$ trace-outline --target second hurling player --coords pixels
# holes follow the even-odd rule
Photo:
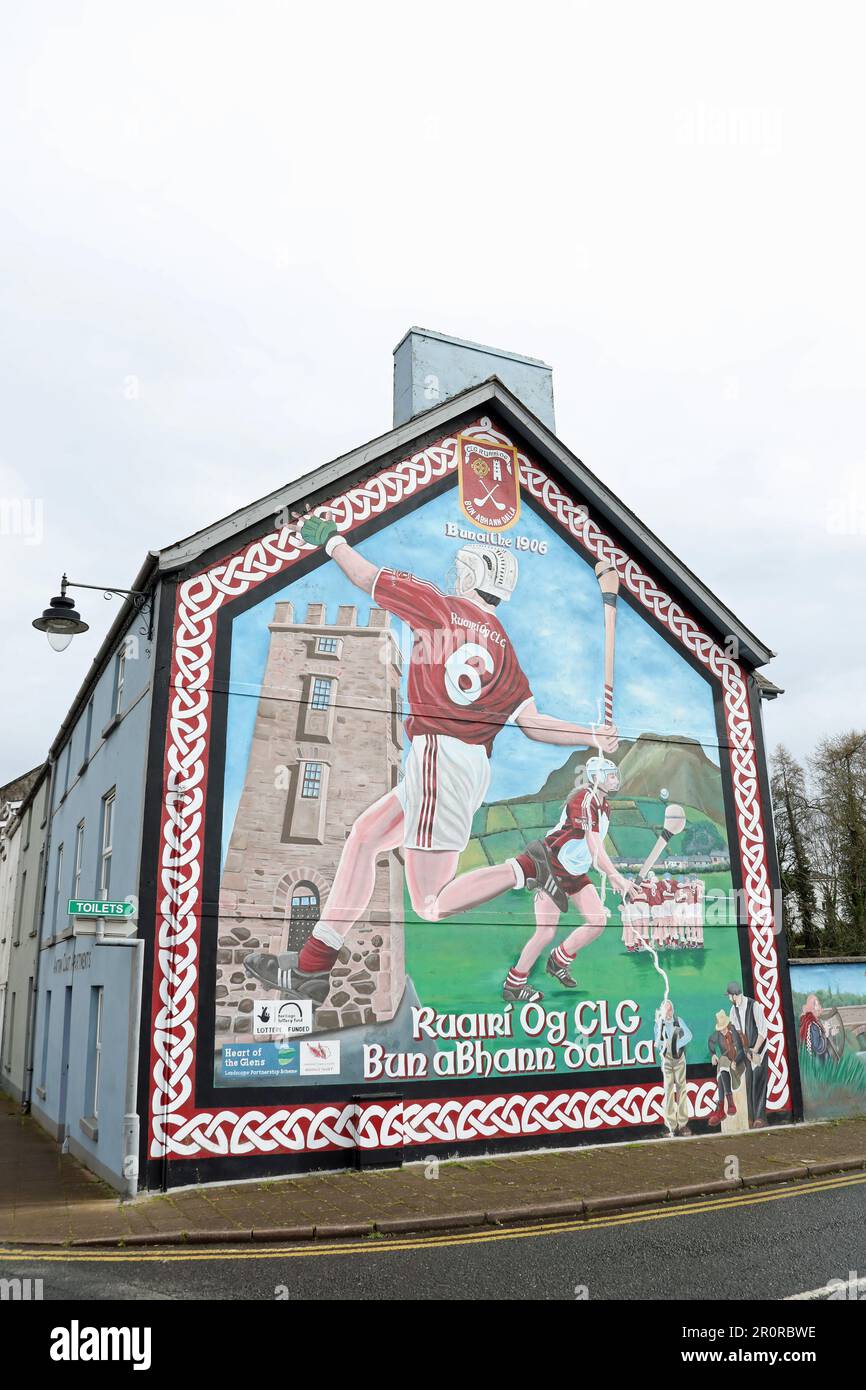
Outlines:
[[[603,846],[610,822],[610,809],[606,794],[620,790],[620,775],[615,763],[603,757],[593,755],[579,771],[574,791],[565,804],[557,825],[541,841],[531,844],[515,861],[528,882],[533,879],[539,884],[534,903],[536,929],[503,982],[503,999],[539,1001],[544,995],[527,984],[529,975],[541,953],[552,945],[562,912],[567,911],[570,899],[583,919],[583,924],[575,929],[549,954],[545,971],[568,989],[578,987],[570,968],[578,952],[599,937],[609,917],[596,888],[587,875],[591,867],[607,875],[613,889],[623,897],[630,891],[629,881],[617,870]],[[542,882],[535,866],[543,855],[549,875]]]
[[[491,777],[490,756],[495,737],[506,724],[515,724],[529,740],[571,747],[598,746],[603,752],[614,752],[618,742],[613,724],[592,729],[538,711],[526,677],[495,609],[511,599],[517,583],[518,563],[511,551],[478,542],[456,551],[454,593],[449,594],[410,573],[374,566],[344,540],[333,521],[313,514],[304,520],[300,533],[308,544],[322,546],[351,582],[412,628],[413,642],[408,675],[408,717],[405,728],[411,742],[403,780],[358,816],[347,837],[323,916],[298,954],[254,952],[244,961],[247,974],[290,997],[310,998],[317,1007],[328,997],[331,970],[350,930],[365,913],[374,889],[377,857],[400,846],[404,847],[406,879],[413,909],[429,922],[473,908],[512,888],[543,889],[550,873],[546,855],[540,853],[527,870],[516,859],[455,878],[459,857],[469,841],[473,817],[485,798]]]

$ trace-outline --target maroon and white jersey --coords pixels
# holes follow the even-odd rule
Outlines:
[[[586,874],[592,865],[592,858],[586,836],[588,831],[597,832],[603,841],[607,834],[609,826],[609,804],[603,796],[592,788],[586,787],[574,792],[566,803],[556,827],[545,836],[545,841],[560,865],[571,875]]]
[[[408,677],[409,716],[405,727],[410,740],[420,735],[445,735],[469,744],[483,745],[489,755],[495,736],[505,724],[512,722],[533,696],[510,640],[498,619],[467,600],[442,593],[435,585],[404,572],[381,568],[373,584],[372,597],[379,606],[408,623],[414,634]]]

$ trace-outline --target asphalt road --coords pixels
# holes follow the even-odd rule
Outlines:
[[[0,1252],[0,1278],[42,1278],[45,1300],[269,1300],[554,1300],[727,1300],[788,1298],[849,1277],[851,1270],[866,1276],[866,1176],[826,1178],[810,1184],[695,1201],[688,1204],[580,1222],[563,1221],[493,1232],[356,1241],[324,1246],[201,1248],[192,1250],[88,1252]]]

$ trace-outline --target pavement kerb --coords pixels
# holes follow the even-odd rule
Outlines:
[[[866,1168],[866,1158],[859,1157],[842,1160],[830,1160],[816,1163],[805,1161],[810,1176],[819,1176],[840,1171],[851,1171]]]
[[[293,1241],[299,1242],[308,1240],[312,1241],[316,1236],[316,1226],[312,1224],[290,1227],[265,1227],[252,1229],[251,1240],[260,1242]]]
[[[114,1238],[98,1237],[73,1238],[63,1241],[32,1240],[8,1242],[20,1247],[53,1245],[77,1248],[153,1247],[313,1240],[323,1241],[383,1235],[414,1234],[449,1229],[466,1229],[556,1218],[584,1218],[606,1213],[760,1187],[782,1185],[795,1180],[866,1169],[866,1156],[816,1162],[801,1160],[798,1165],[760,1171],[741,1178],[719,1179],[657,1190],[584,1199],[578,1197],[539,1203],[451,1213],[388,1218],[377,1221],[346,1222],[299,1226],[139,1233]]]
[[[772,1185],[776,1183],[780,1184],[808,1177],[808,1170],[801,1165],[755,1172],[743,1177],[742,1182],[746,1188]]]
[[[375,1223],[376,1232],[383,1235],[388,1234],[392,1235],[422,1231],[430,1231],[474,1228],[484,1225],[488,1218],[484,1211],[476,1210],[459,1213],[430,1215],[426,1217],[401,1217],[384,1219]]]

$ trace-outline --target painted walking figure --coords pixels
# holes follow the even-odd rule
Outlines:
[[[685,1021],[676,1014],[672,1001],[668,998],[658,1009],[655,1017],[654,1036],[656,1048],[661,1064],[664,1089],[664,1118],[670,1134],[675,1137],[684,1137],[690,1134],[685,1050],[692,1039],[692,1033]]]

